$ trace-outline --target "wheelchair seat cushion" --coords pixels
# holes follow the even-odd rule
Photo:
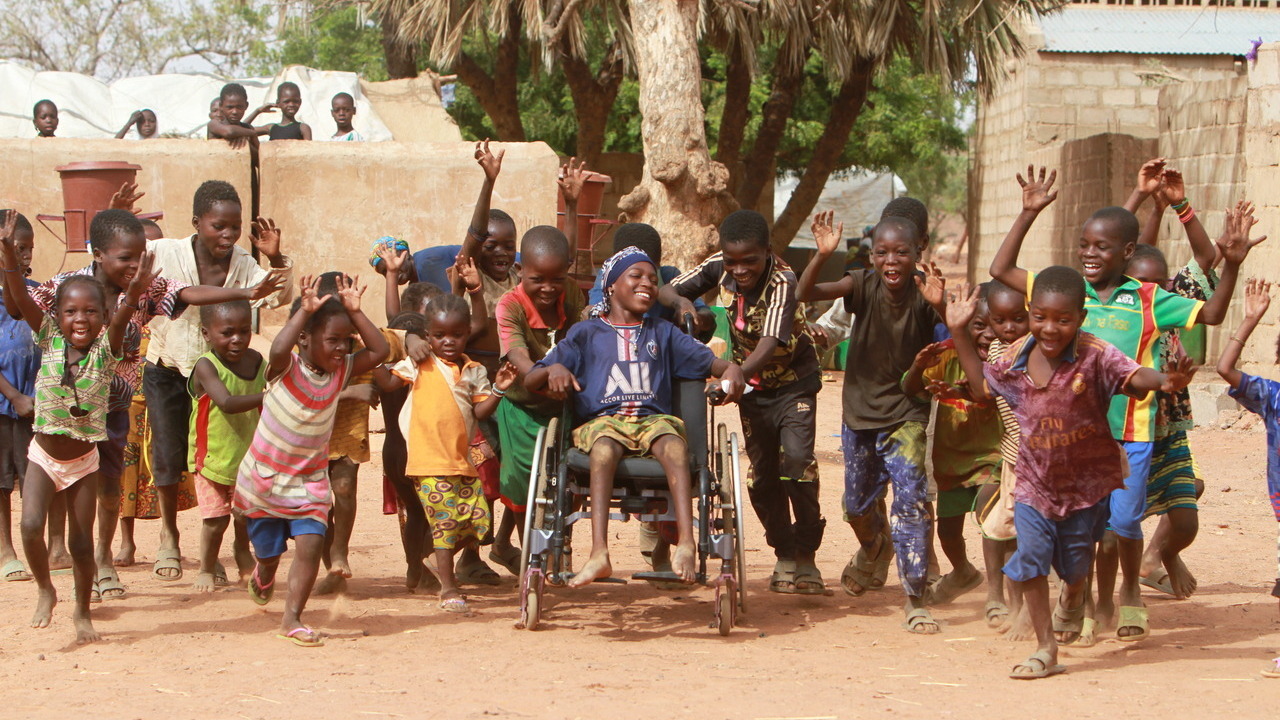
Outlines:
[[[651,457],[628,456],[621,459],[615,477],[615,483],[630,481],[642,486],[657,485],[665,486],[667,481],[666,474],[658,461]],[[590,460],[587,454],[575,448],[570,450],[567,455],[566,460],[568,467],[572,472],[587,476],[590,471]]]

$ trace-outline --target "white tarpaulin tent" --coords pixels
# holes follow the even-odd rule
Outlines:
[[[31,122],[34,103],[47,98],[59,107],[58,137],[76,138],[112,138],[135,111],[146,108],[156,112],[159,135],[204,138],[210,103],[228,80],[205,74],[170,74],[127,78],[107,84],[89,76],[62,72],[37,72],[19,63],[0,60],[0,138],[29,138],[37,135]],[[297,119],[312,126],[314,139],[328,139],[337,129],[328,111],[333,95],[345,91],[355,98],[357,110],[353,125],[368,141],[392,141],[392,135],[362,92],[358,75],[352,73],[315,70],[301,66],[288,66],[273,78],[236,79],[247,89],[250,111],[275,99],[277,85],[290,80],[300,87],[303,103]],[[261,114],[254,124],[260,125],[280,120],[279,113]]]

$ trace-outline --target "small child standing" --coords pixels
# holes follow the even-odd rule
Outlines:
[[[46,99],[37,102],[33,108],[33,123],[37,131],[37,137],[46,138],[54,137],[59,124],[58,108],[53,101]]]
[[[357,112],[354,99],[349,93],[341,92],[333,96],[331,103],[331,115],[336,125],[336,132],[328,139],[332,141],[353,142],[361,142],[366,139],[353,128],[353,120]]]
[[[239,468],[233,505],[244,517],[257,562],[247,585],[253,602],[264,606],[272,597],[279,562],[289,538],[294,538],[297,556],[290,568],[286,605],[278,636],[305,648],[323,645],[322,635],[303,625],[301,617],[318,573],[331,503],[328,473],[328,446],[340,391],[352,376],[369,372],[387,357],[389,348],[385,339],[359,308],[365,287],[344,276],[338,283],[338,298],[319,296],[319,279],[303,278],[301,304],[272,343],[266,373],[267,386],[261,417],[249,448]],[[349,353],[351,337],[357,331],[366,347],[355,354]]]
[[[13,489],[18,488],[27,471],[27,454],[33,435],[35,381],[41,365],[41,355],[30,329],[22,319],[11,317],[0,299],[0,582],[29,581],[31,576],[18,558],[12,539],[11,521]],[[27,278],[32,260],[34,235],[32,226],[24,216],[14,212],[15,224],[12,235],[19,273],[28,288],[37,284]],[[0,284],[9,282],[5,278]]]
[[[115,367],[123,355],[124,336],[134,308],[155,277],[151,257],[144,254],[122,300],[123,306],[111,313],[103,285],[92,277],[79,276],[65,280],[58,288],[51,313],[46,313],[26,291],[13,293],[14,308],[36,334],[35,341],[45,359],[34,385],[35,437],[29,445],[27,473],[24,479],[22,536],[27,562],[38,589],[38,603],[31,627],[48,628],[58,598],[51,581],[44,532],[50,504],[55,494],[65,492],[68,523],[68,545],[73,561],[75,608],[73,615],[77,644],[84,645],[101,639],[91,623],[89,604],[95,580],[93,541],[99,460],[97,443],[107,440],[106,414]],[[0,227],[5,283],[21,286],[24,279],[14,239],[17,212],[8,210]]]
[[[633,246],[616,253],[604,265],[603,301],[592,308],[590,319],[577,324],[525,377],[525,388],[562,396],[572,391],[578,426],[573,430],[573,445],[590,456],[591,555],[568,584],[578,588],[613,574],[608,548],[609,505],[617,466],[624,456],[653,455],[666,473],[679,538],[671,554],[672,571],[682,583],[695,583],[697,554],[692,522],[690,465],[684,422],[673,415],[674,380],[724,377],[726,401],[737,401],[744,388],[742,368],[716,357],[708,347],[664,320],[645,317],[658,296],[658,269],[647,255]]]
[[[1217,364],[1217,372],[1231,387],[1229,394],[1246,409],[1260,416],[1265,424],[1267,443],[1267,489],[1275,519],[1280,523],[1280,383],[1242,372],[1236,367],[1245,344],[1269,308],[1271,283],[1251,278],[1246,284],[1244,317],[1236,334],[1230,337]],[[1265,677],[1280,678],[1280,658],[1276,658],[1263,672]],[[1271,592],[1272,597],[1280,598],[1280,540],[1277,540],[1278,566],[1276,580]],[[1280,339],[1276,348],[1276,362],[1280,365]]]
[[[1019,453],[1014,515],[1019,546],[1003,570],[1019,586],[1037,637],[1038,651],[1010,671],[1011,679],[1039,679],[1066,671],[1058,663],[1058,643],[1070,644],[1080,637],[1085,609],[1086,583],[1096,544],[1105,528],[1110,493],[1124,484],[1125,454],[1108,432],[1107,413],[1112,397],[1120,392],[1138,399],[1155,390],[1171,391],[1185,386],[1193,376],[1189,360],[1163,374],[1140,366],[1115,347],[1080,329],[1085,317],[1085,282],[1079,271],[1056,265],[1036,274],[1030,297],[1031,334],[1011,347],[998,361],[984,365],[966,330],[977,308],[977,291],[952,303],[945,314],[974,399],[987,399],[994,393],[1004,396],[1026,434]],[[1048,576],[1051,566],[1064,582],[1055,610],[1050,610]]]
[[[265,385],[266,364],[260,353],[249,347],[252,330],[252,309],[247,300],[200,307],[202,331],[210,350],[196,360],[188,386],[192,404],[190,424],[189,469],[194,478],[203,527],[200,546],[200,571],[194,584],[196,591],[209,592],[228,583],[225,567],[218,561],[222,540],[229,523],[234,525],[234,558],[243,584],[254,568],[244,517],[232,517],[232,501],[239,467],[253,438],[259,419]]]
[[[124,139],[132,128],[136,131],[140,140],[155,139],[158,135],[158,123],[156,115],[152,109],[141,109],[133,112],[126,123],[116,135],[115,139]]]
[[[282,122],[272,123],[265,126],[269,140],[312,140],[312,132],[310,126],[297,120],[302,101],[300,89],[296,83],[285,81],[278,86],[276,101],[256,109],[245,121],[251,123],[261,113],[277,110],[282,114]]]
[[[477,546],[491,528],[491,516],[470,451],[476,420],[490,417],[517,374],[509,363],[501,367],[491,388],[485,369],[462,353],[472,331],[467,302],[454,295],[442,295],[433,299],[427,307],[427,335],[432,357],[419,364],[407,359],[396,365],[391,372],[411,388],[411,401],[399,417],[400,430],[409,447],[405,473],[412,481],[431,527],[437,572],[440,582],[440,608],[450,613],[467,613],[471,610],[460,591],[453,567],[455,554],[464,548]]]

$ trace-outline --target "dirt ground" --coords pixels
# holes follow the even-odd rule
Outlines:
[[[753,516],[747,522],[749,614],[727,639],[710,629],[712,590],[663,593],[643,583],[550,591],[544,627],[534,633],[516,629],[515,581],[470,591],[475,613],[470,618],[447,614],[429,597],[406,594],[394,516],[382,516],[377,459],[362,468],[353,562],[356,574],[345,597],[312,598],[306,619],[330,636],[324,649],[300,649],[276,638],[282,599],[260,609],[237,587],[202,596],[191,591],[199,520],[194,510],[181,515],[186,577],[170,584],[149,576],[158,530],[152,521],[137,525],[142,564],[120,571],[129,597],[95,606],[94,615],[103,643],[74,647],[66,602],[57,609],[50,630],[28,628],[35,592],[32,583],[0,583],[0,673],[5,679],[2,717],[18,718],[66,717],[68,712],[86,712],[97,718],[176,718],[535,717],[565,718],[694,716],[720,718],[1021,717],[1030,703],[1052,703],[1038,714],[1076,718],[1115,717],[1117,701],[1145,716],[1273,718],[1280,682],[1259,677],[1265,661],[1280,654],[1280,611],[1268,593],[1274,574],[1276,527],[1265,499],[1263,430],[1193,432],[1192,441],[1207,481],[1199,540],[1185,556],[1200,582],[1195,598],[1179,603],[1147,591],[1154,636],[1138,644],[1122,644],[1109,634],[1095,648],[1063,651],[1067,675],[1024,683],[1006,678],[1009,668],[1034,650],[1031,643],[1012,644],[985,627],[982,589],[936,611],[943,634],[918,638],[902,630],[901,593],[894,574],[886,590],[854,599],[837,590],[839,573],[853,549],[853,533],[840,521],[839,384],[831,383],[820,396],[819,453],[828,530],[818,563],[836,594],[826,597],[769,594],[765,585],[773,561]],[[635,523],[614,525],[615,566],[621,577],[644,568],[635,547]],[[69,574],[55,578],[62,598],[72,595]],[[971,533],[970,554],[977,561],[977,533]]]

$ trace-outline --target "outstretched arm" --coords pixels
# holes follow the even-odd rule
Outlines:
[[[1157,244],[1159,227],[1165,208],[1165,206],[1158,194],[1154,200],[1150,214],[1147,221],[1143,226],[1138,240],[1139,244],[1155,246]]]
[[[378,255],[382,262],[382,269],[385,285],[384,309],[388,322],[401,312],[401,306],[399,290],[399,272],[403,263],[412,261],[407,251],[397,251],[391,247],[381,247],[378,251]]]
[[[264,394],[260,392],[247,395],[232,395],[218,376],[215,368],[207,358],[200,358],[192,370],[200,391],[209,396],[212,403],[222,412],[229,415],[243,413],[261,407]]]
[[[292,352],[305,325],[307,320],[323,303],[325,299],[318,296],[319,277],[303,276],[300,280],[300,305],[298,311],[292,314],[272,342],[267,360],[268,364],[266,377],[269,381],[277,378],[287,369],[291,361]]]
[[[1206,275],[1218,263],[1218,251],[1197,215],[1192,210],[1190,219],[1182,223],[1196,263]],[[1166,168],[1164,172],[1164,179],[1159,191],[1155,197],[1158,206],[1162,203],[1184,213],[1191,208],[1185,206],[1187,201],[1183,176],[1176,170]],[[1236,207],[1241,209],[1243,202]]]
[[[116,139],[123,139],[131,128],[141,119],[143,113],[139,110],[135,110],[124,125],[115,136]]]
[[[1239,388],[1242,373],[1236,367],[1245,344],[1256,327],[1269,308],[1271,283],[1256,278],[1252,278],[1247,281],[1245,289],[1245,308],[1244,317],[1236,333],[1230,337],[1217,364],[1216,369],[1220,376],[1234,388]]]
[[[507,390],[513,385],[517,376],[517,370],[509,363],[505,363],[498,369],[493,382],[493,392],[484,400],[474,405],[474,412],[477,419],[482,421],[492,417]]]
[[[357,283],[356,279],[345,275],[338,280],[338,297],[356,329],[365,347],[354,355],[351,371],[352,377],[366,373],[382,363],[389,355],[390,347],[385,337],[360,309],[361,299],[367,287]]]
[[[815,258],[808,263],[798,282],[796,293],[799,301],[804,302],[842,298],[848,295],[853,289],[854,279],[845,274],[838,281],[830,283],[817,283],[817,279],[822,267],[840,245],[843,235],[843,223],[833,226],[834,211],[816,214],[810,227],[818,250]]]
[[[585,161],[579,162],[575,165],[576,158],[571,157],[567,163],[561,167],[557,182],[564,198],[565,204],[565,233],[570,251],[575,251],[578,246],[578,201],[586,178]]]
[[[947,305],[945,317],[952,336],[959,361],[968,381],[969,393],[974,400],[979,402],[992,396],[986,382],[983,368],[983,364],[967,328],[975,315],[981,288],[976,286],[967,295],[956,297]]]
[[[1257,221],[1252,214],[1253,208],[1251,204],[1247,204],[1228,211],[1223,236],[1217,241],[1224,263],[1218,285],[1213,296],[1201,307],[1196,322],[1207,325],[1218,325],[1225,319],[1237,279],[1239,269],[1251,249],[1267,239],[1266,235],[1253,239],[1249,238],[1250,230]]]
[[[1178,360],[1163,373],[1144,367],[1138,369],[1131,375],[1124,389],[1125,394],[1132,397],[1141,398],[1154,391],[1172,393],[1187,387],[1194,375],[1193,361],[1188,357],[1183,357]]]
[[[1143,164],[1139,171],[1135,186],[1131,194],[1122,206],[1132,213],[1136,213],[1142,203],[1149,197],[1156,193],[1160,186],[1166,162],[1165,158],[1155,158]]]
[[[1016,264],[1026,235],[1041,211],[1057,199],[1058,191],[1051,189],[1056,180],[1057,174],[1056,170],[1046,173],[1046,168],[1041,167],[1037,177],[1034,166],[1028,166],[1027,178],[1017,174],[1017,180],[1022,188],[1023,210],[1017,217],[993,259],[990,271],[992,277],[1018,292],[1026,293],[1028,272]]]
[[[27,290],[23,270],[20,266],[14,235],[18,211],[11,209],[6,211],[0,222],[0,242],[3,259],[3,285],[6,308],[12,316],[24,318],[33,331],[38,332],[45,316]]]
[[[932,343],[919,350],[911,366],[900,382],[905,394],[912,397],[924,395],[926,390],[924,379],[924,374],[926,370],[937,365],[943,347],[943,343]]]
[[[187,286],[178,292],[178,299],[188,305],[211,305],[240,300],[255,301],[268,296],[280,289],[288,279],[288,271],[278,268],[272,268],[258,285],[246,288],[231,288],[203,285]]]
[[[506,151],[501,149],[497,155],[490,152],[489,139],[476,143],[474,157],[484,172],[484,178],[463,245],[458,257],[466,256],[473,257],[478,254],[480,245],[488,235],[488,226],[492,195],[496,180],[501,170],[501,163]]]

